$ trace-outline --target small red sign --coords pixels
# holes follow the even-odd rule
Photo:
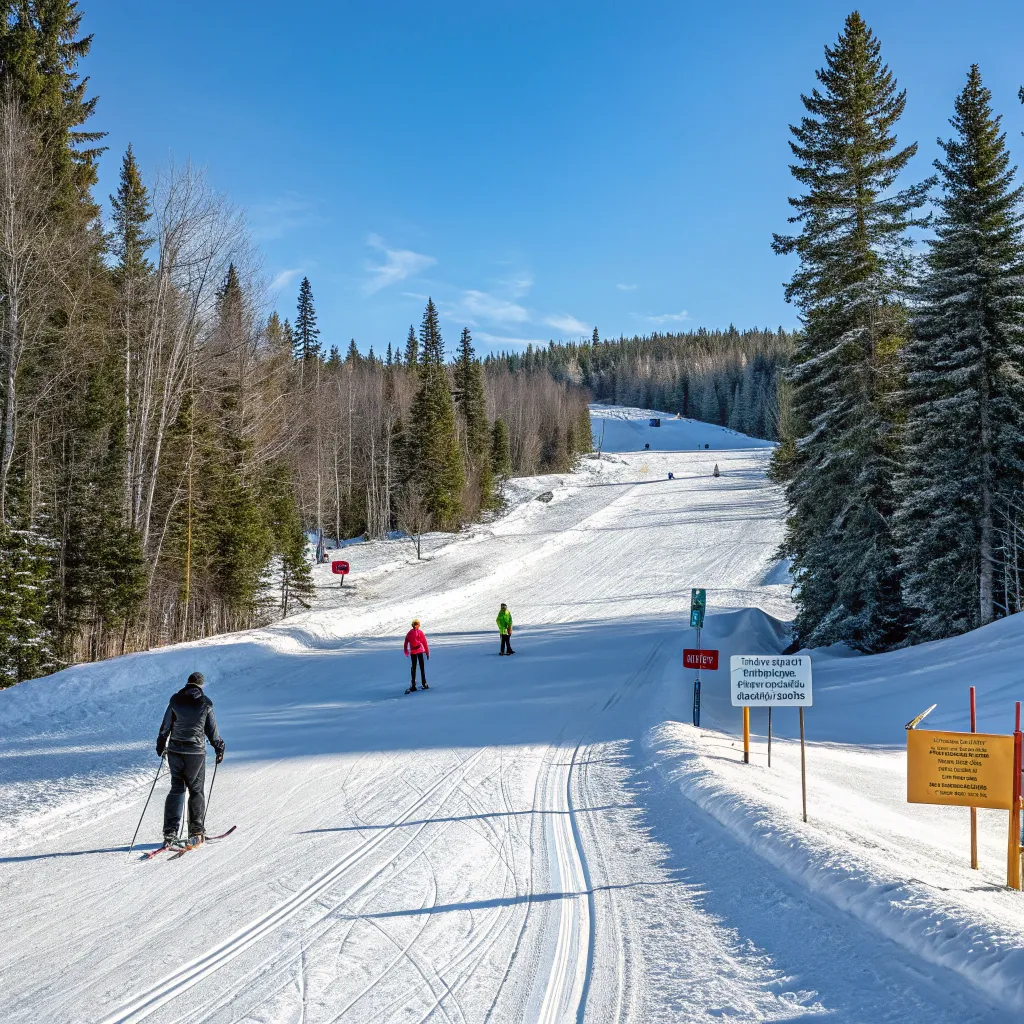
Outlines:
[[[719,650],[707,649],[700,650],[692,649],[684,649],[684,656],[683,660],[685,668],[714,670],[718,669]]]
[[[340,561],[332,561],[331,565],[332,573],[340,575],[348,575],[350,568],[348,561],[338,560]]]

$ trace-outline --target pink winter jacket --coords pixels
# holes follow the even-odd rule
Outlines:
[[[404,652],[406,656],[421,654],[426,654],[429,658],[429,647],[426,636],[420,628],[413,628],[407,633],[404,644]]]

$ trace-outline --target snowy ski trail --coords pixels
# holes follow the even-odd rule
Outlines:
[[[617,454],[563,477],[514,482],[522,501],[498,521],[428,545],[428,560],[410,560],[407,545],[352,545],[353,574],[343,593],[324,588],[322,607],[263,630],[78,668],[0,695],[0,887],[5,1022],[197,1024],[506,1024],[626,1024],[630,1022],[793,1021],[824,1015],[841,1024],[994,1024],[1010,1019],[950,971],[928,964],[799,885],[675,788],[679,754],[651,737],[688,721],[692,679],[679,666],[691,585],[708,587],[708,643],[729,652],[785,646],[779,620],[791,616],[787,583],[773,561],[781,533],[782,497],[763,477],[769,450],[729,431],[680,421],[660,436],[617,414],[614,429],[637,446],[666,435],[680,450]],[[228,749],[208,818],[210,829],[238,823],[234,836],[179,860],[127,861],[123,854],[155,771],[152,740],[168,695],[194,667],[205,671]],[[409,674],[400,639],[415,615],[431,640],[428,694],[402,695]],[[502,600],[514,613],[516,655],[499,659],[495,614]],[[727,735],[690,731],[707,758],[732,758]],[[139,835],[144,851],[158,839],[162,783]],[[833,757],[836,794],[848,759],[837,748]],[[709,714],[721,699],[708,679]],[[551,503],[528,500],[550,489]]]

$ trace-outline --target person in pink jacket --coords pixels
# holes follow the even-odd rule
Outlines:
[[[418,619],[412,621],[412,627],[405,637],[404,648],[405,655],[411,658],[411,687],[405,692],[412,692],[416,690],[416,669],[418,661],[420,672],[422,690],[429,688],[425,678],[424,655],[429,661],[429,646],[426,636],[420,627],[420,623]]]

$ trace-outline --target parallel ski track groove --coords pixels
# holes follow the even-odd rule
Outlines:
[[[262,983],[285,972],[296,962],[303,950],[307,950],[316,942],[325,938],[343,922],[331,919],[337,911],[369,887],[357,911],[361,912],[391,879],[381,876],[379,871],[374,871],[339,901],[329,905],[323,903],[319,896],[316,901],[322,906],[324,913],[306,927],[306,933],[300,942],[301,950],[282,956],[282,950],[272,951],[263,961],[251,968],[236,983],[231,990],[223,995],[211,1012],[198,1020],[203,1021],[209,1020],[213,1013],[234,1002],[240,992],[248,989],[250,981],[257,976]],[[433,822],[428,819],[420,823],[396,853],[390,859],[397,862],[409,847],[415,843],[423,831]],[[353,929],[360,920],[359,916],[352,916],[344,921],[348,925],[339,945],[338,957]],[[270,991],[256,994],[257,1002],[264,1001],[276,995],[290,984],[288,979]],[[459,784],[447,792],[433,812],[438,814],[461,786],[465,773]],[[447,828],[440,831],[415,855],[416,859],[445,834]],[[383,974],[371,981],[371,986],[382,980]],[[309,933],[318,926],[322,926],[314,935]],[[468,759],[460,764],[468,766]],[[430,795],[428,790],[422,795]]]
[[[343,874],[388,838],[427,801],[429,797],[460,769],[464,773],[484,752],[480,749],[442,775],[409,806],[392,826],[382,830],[361,846],[348,854],[312,882],[259,919],[239,931],[204,955],[181,968],[118,1009],[113,1015],[104,1019],[103,1024],[131,1024],[144,1019],[165,1003],[186,991],[281,925],[307,904],[313,901]]]
[[[511,974],[513,967],[519,955],[523,937],[525,933],[530,916],[533,901],[528,899],[526,903],[526,909],[522,919],[516,940],[511,950],[504,974],[499,983],[492,1001],[482,1024],[489,1024],[499,1001],[500,996]],[[532,817],[529,831],[530,839],[527,845],[528,862],[524,880],[528,886],[532,886],[534,858],[532,836],[534,828],[534,820]],[[541,775],[539,770],[534,780],[533,809],[537,806]],[[516,892],[518,896],[518,883]]]
[[[538,1017],[538,1024],[565,1024],[569,1017],[578,1018],[580,1000],[585,987],[587,955],[581,969],[580,958],[585,948],[590,949],[589,903],[586,912],[588,921],[583,922],[579,896],[568,895],[584,880],[583,855],[575,828],[570,824],[566,836],[566,823],[557,812],[552,818],[552,832],[558,879],[564,897],[560,902],[557,939],[547,982]],[[568,801],[568,782],[571,777],[571,760],[551,762],[550,769],[567,768],[563,778],[552,779],[562,806],[544,808],[573,816]],[[570,748],[562,744],[552,748],[557,756],[567,754]],[[544,787],[545,804],[550,803],[549,785]],[[578,745],[573,748],[573,758]],[[572,962],[574,951],[576,963]]]
[[[445,995],[450,996],[464,1022],[466,1018],[456,993],[469,975],[467,974],[449,983],[446,976],[447,972],[477,948],[482,940],[475,932],[468,937],[447,962],[435,972],[445,985],[447,991],[441,996],[431,991],[434,1001],[420,1017],[419,1022],[426,1020],[438,1009],[447,1016],[443,1001]],[[498,863],[504,863],[506,867],[506,874],[503,886],[503,895],[507,892],[508,878],[508,866],[500,847],[489,841],[496,855],[484,879],[488,878]],[[409,999],[408,992],[397,997],[375,1014],[366,1024],[372,1024],[390,1011],[398,1004]],[[470,809],[476,810],[475,805],[467,793],[462,793]],[[494,772],[488,773],[487,780],[497,773],[501,777],[502,766],[500,762]],[[481,820],[496,834],[496,830],[485,818]],[[328,1024],[336,1024],[344,1014],[339,1014]],[[496,916],[501,916],[500,908],[496,908]],[[487,932],[493,927],[493,921],[488,925]]]
[[[338,957],[353,929],[362,920],[357,916],[391,880],[375,871],[339,901],[329,905],[318,899],[325,912],[307,926],[298,952],[283,956],[280,950],[274,951],[257,965],[249,969],[227,993],[223,994],[212,1009],[198,1021],[208,1021],[217,1011],[234,1002],[241,991],[248,991],[250,981],[257,975],[262,983],[287,971],[307,951],[317,942],[325,938],[343,922],[348,925],[339,945]],[[421,822],[390,860],[397,862],[427,827],[438,822],[428,819]],[[367,886],[371,886],[354,914],[341,921],[329,919],[364,890]],[[463,772],[458,785],[449,790],[432,813],[439,814],[447,803],[458,793],[466,795],[462,787],[467,773]],[[254,995],[257,1005],[277,995],[291,984],[291,979],[286,980],[268,992],[262,990]],[[414,857],[414,862],[446,834],[452,823],[446,823],[446,827],[436,832]],[[392,965],[367,984],[366,993],[381,982],[394,965]],[[479,781],[484,782],[491,778],[499,769],[495,768]],[[429,921],[427,916],[418,934],[422,934]],[[408,998],[408,993],[403,993],[393,1004]],[[324,925],[313,936],[309,933],[319,925]],[[350,1005],[358,1001],[358,996]]]
[[[454,980],[451,987],[453,992],[457,992],[478,966],[514,917],[505,913],[499,905],[489,916],[487,925],[479,934],[471,936],[440,970],[447,972],[457,968],[479,951],[469,970],[462,972],[460,977]],[[502,899],[508,895],[508,884],[511,876],[513,892],[518,893],[518,882],[513,868],[504,854],[505,842],[494,848],[506,869],[502,890]],[[511,812],[504,785],[504,764],[502,758],[499,762],[499,775],[504,804],[507,812]],[[415,1024],[424,1024],[438,1006],[437,1001],[416,1020]],[[505,819],[505,840],[510,841],[511,817],[507,815]],[[497,829],[485,817],[480,819],[497,837]],[[467,804],[474,809],[474,802],[467,796]],[[486,877],[493,871],[493,864]],[[501,927],[494,929],[500,923]]]

